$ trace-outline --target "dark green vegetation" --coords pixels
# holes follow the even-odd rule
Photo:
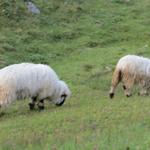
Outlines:
[[[150,51],[149,47],[150,43],[150,4],[148,0],[54,0],[39,0],[35,1],[37,5],[41,10],[41,15],[33,15],[27,12],[24,2],[18,2],[14,0],[0,0],[0,65],[1,67],[14,63],[26,62],[45,63],[53,67],[61,78],[67,82],[72,92],[72,97],[62,107],[58,108],[56,106],[46,103],[46,109],[42,112],[28,110],[28,101],[18,101],[9,106],[0,117],[0,149],[5,150],[29,150],[33,149],[38,150],[95,150],[148,150],[150,147],[150,101],[149,97],[145,97],[137,96],[135,88],[133,97],[128,99],[123,94],[122,87],[119,86],[114,99],[110,100],[108,97],[108,93],[111,80],[112,72],[118,59],[127,54],[135,54],[150,57]],[[15,1],[15,4],[10,4]]]

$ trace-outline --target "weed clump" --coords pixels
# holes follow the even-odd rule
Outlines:
[[[16,19],[16,20],[21,18],[25,15],[27,14],[26,9],[26,8],[23,1],[21,2],[20,2],[16,0],[1,0],[0,3],[0,15],[3,16],[4,16],[10,19]]]

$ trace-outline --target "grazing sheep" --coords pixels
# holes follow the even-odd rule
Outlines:
[[[36,102],[37,104],[39,109],[44,109],[44,100],[47,99],[54,102],[57,106],[61,106],[70,95],[70,91],[67,85],[64,81],[59,80],[58,76],[56,74],[53,69],[46,65],[40,64],[24,63],[20,63],[22,64],[16,64],[8,66],[0,70],[0,106],[5,106],[14,101],[18,99],[32,98],[32,102],[29,105],[30,109],[34,109],[35,105]]]
[[[109,94],[110,98],[113,98],[115,90],[118,84],[122,81],[123,83],[123,87],[125,94],[127,97],[131,96],[131,89],[134,84],[139,84],[140,88],[141,88],[140,95],[144,95],[147,94],[147,91],[150,87],[150,59],[142,57],[141,57],[134,55],[126,55],[119,60],[117,64],[113,75],[112,80],[111,88]]]

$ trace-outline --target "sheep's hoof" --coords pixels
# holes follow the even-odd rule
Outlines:
[[[43,106],[38,106],[39,110],[44,110],[45,107]]]
[[[109,93],[109,97],[112,99],[114,97],[114,93]]]
[[[2,117],[6,114],[4,112],[0,112],[0,117]]]
[[[132,96],[132,94],[127,94],[126,97],[128,97],[128,98]]]
[[[35,104],[31,103],[29,103],[29,106],[30,110],[34,110]]]

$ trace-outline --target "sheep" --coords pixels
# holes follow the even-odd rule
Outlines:
[[[131,89],[135,84],[139,84],[139,85],[141,89],[139,93],[140,95],[144,95],[148,94],[148,90],[150,87],[150,59],[134,55],[127,55],[123,57],[118,61],[118,62],[116,66],[115,70],[113,74],[111,86],[109,93],[110,98],[113,98],[114,96],[115,90],[120,81],[121,82],[123,83],[123,87],[125,95],[128,97],[129,97],[133,94],[131,94]]]
[[[47,65],[41,64],[26,63],[23,63],[19,64],[14,64],[1,69],[0,72],[0,107],[6,106],[16,100],[19,100],[28,98],[32,99],[29,105],[30,110],[34,110],[35,106],[36,103],[37,105],[40,110],[44,109],[44,100],[47,99],[52,102],[57,106],[61,106],[70,95],[71,93],[67,85],[64,81],[60,80],[59,79],[57,75],[53,69]]]

